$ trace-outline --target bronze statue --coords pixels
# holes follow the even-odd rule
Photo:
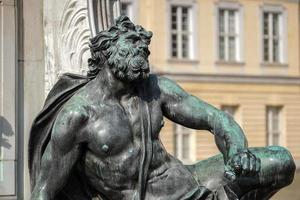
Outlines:
[[[152,34],[140,26],[136,26],[125,16],[120,16],[109,30],[98,33],[91,41],[90,46],[92,57],[89,61],[90,68],[87,77],[65,74],[52,89],[41,112],[36,119],[32,127],[29,146],[29,165],[33,200],[90,200],[94,199],[113,200],[216,200],[236,199],[251,200],[268,199],[279,190],[293,182],[295,165],[291,155],[284,147],[275,146],[260,148],[248,148],[245,136],[241,128],[230,116],[199,99],[187,93],[173,81],[163,77],[149,73],[148,48]],[[199,130],[207,130],[214,134],[216,143],[221,154],[193,165],[187,166],[166,152],[159,138],[159,133],[164,124],[163,117],[187,127]]]

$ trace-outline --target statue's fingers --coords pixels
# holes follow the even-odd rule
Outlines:
[[[256,172],[259,173],[261,169],[261,162],[260,158],[257,158],[256,161]]]
[[[225,178],[226,178],[231,181],[235,181],[236,179],[236,174],[232,171],[225,171],[224,174]]]
[[[250,155],[249,162],[249,168],[250,174],[255,174],[256,170],[256,157],[254,155]]]
[[[233,159],[230,159],[226,165],[225,166],[224,177],[230,181],[235,181],[236,179],[236,174],[234,169],[233,162],[234,162]]]
[[[232,167],[233,167],[235,172],[238,174],[241,172],[242,168],[241,157],[239,156],[235,156],[232,161]]]
[[[245,176],[249,174],[250,168],[250,157],[247,155],[246,155],[242,157],[242,175]]]

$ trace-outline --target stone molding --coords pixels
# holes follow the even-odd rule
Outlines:
[[[109,27],[114,19],[119,16],[120,10],[119,0],[110,1],[112,0],[44,0],[44,16],[45,60],[46,73],[45,80],[45,93],[47,94],[52,87],[63,73],[69,72],[79,74],[85,74],[88,69],[88,58],[90,58],[89,43],[89,39],[97,33]]]
[[[61,74],[67,72],[71,72],[79,74],[85,73],[88,67],[87,61],[90,56],[89,47],[89,39],[91,35],[88,18],[87,0],[44,0],[44,26],[45,52],[46,82],[46,93],[48,93],[50,89],[55,83]]]
[[[300,85],[300,79],[299,77],[295,77],[273,76],[265,76],[237,75],[222,74],[218,75],[214,74],[201,74],[175,73],[157,72],[158,74],[166,76],[178,81],[195,82],[203,82],[224,83],[231,83],[252,84],[270,84],[291,85]]]

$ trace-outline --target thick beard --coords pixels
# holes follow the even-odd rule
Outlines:
[[[111,70],[117,79],[118,79],[125,82],[138,82],[148,77],[150,72],[148,59],[140,55],[136,55],[138,56],[129,56],[125,58],[121,58],[121,57],[109,59],[108,65],[109,64]]]

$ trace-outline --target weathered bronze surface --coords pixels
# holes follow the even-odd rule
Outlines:
[[[248,148],[245,136],[239,125],[228,115],[194,96],[187,93],[173,81],[163,77],[149,73],[148,48],[152,34],[139,26],[135,26],[126,16],[121,16],[116,21],[115,25],[91,39],[90,46],[92,57],[89,61],[90,69],[86,77],[66,73],[52,89],[41,112],[33,123],[29,145],[29,165],[33,200],[90,200],[94,199],[113,200],[158,200],[223,200],[230,199],[257,200],[268,199],[280,189],[288,185],[293,181],[295,166],[292,156],[285,148],[276,146],[257,148]],[[159,134],[164,122],[163,116],[174,122],[193,129],[210,131],[215,136],[215,140],[221,154],[193,165],[186,166],[166,152],[159,138]]]

